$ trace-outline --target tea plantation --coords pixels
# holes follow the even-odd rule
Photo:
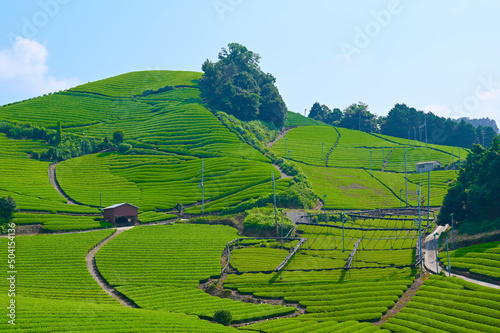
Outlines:
[[[418,189],[422,205],[439,206],[458,172],[452,169],[467,157],[467,150],[333,127],[288,111],[285,134],[273,129],[267,137],[261,134],[269,128],[257,121],[246,127],[207,108],[201,98],[198,84],[202,73],[177,71],[143,71],[120,75],[37,98],[0,106],[3,131],[0,135],[0,196],[12,196],[19,209],[11,217],[19,232],[34,230],[48,234],[0,238],[0,250],[16,258],[16,331],[29,332],[224,332],[237,330],[271,332],[500,332],[500,293],[496,290],[455,278],[421,275],[418,248],[419,233],[412,208],[418,206]],[[240,235],[246,226],[245,216],[260,210],[274,213],[272,202],[273,184],[279,199],[290,199],[298,185],[312,188],[315,201],[304,213],[322,224],[285,221],[291,238],[277,239],[273,230],[252,230],[266,239]],[[500,277],[498,241],[450,251],[452,269],[497,283]],[[100,208],[123,202],[139,206],[139,225],[119,231],[102,219]],[[442,167],[429,173],[416,173],[417,162],[439,161]],[[21,126],[27,134],[44,127],[52,137],[39,141],[21,133]],[[232,328],[216,323],[216,311],[230,311]],[[406,212],[359,212],[365,210],[406,207],[411,206]],[[59,121],[62,128],[62,141],[54,144],[54,133]],[[126,298],[135,308],[123,307],[112,292]],[[5,309],[13,297],[1,292],[0,303]],[[124,140],[111,143],[116,130],[123,130]],[[0,323],[0,331],[13,331],[5,317]],[[261,198],[268,200],[259,204],[270,207],[246,210]],[[238,210],[246,213],[218,218],[219,214]],[[10,286],[5,275],[0,284],[6,292]],[[73,157],[58,154],[68,148]],[[4,274],[12,269],[4,261]],[[109,295],[97,282],[106,284]],[[202,211],[210,217],[198,218]],[[54,165],[46,156],[52,153]],[[277,270],[288,255],[289,260]],[[147,225],[159,222],[167,225]]]

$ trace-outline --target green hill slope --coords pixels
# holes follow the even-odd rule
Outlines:
[[[462,149],[459,155],[457,147],[430,145],[426,148],[425,143],[409,144],[407,140],[342,128],[336,128],[329,126],[312,126],[293,128],[282,138],[273,145],[272,149],[277,154],[303,164],[301,166],[319,196],[327,194],[326,209],[372,209],[406,206],[406,187],[408,191],[408,204],[415,207],[418,203],[417,186],[421,186],[421,198],[426,205],[430,194],[430,206],[440,206],[451,182],[457,178],[457,171],[432,170],[429,187],[427,174],[416,173],[416,163],[437,160],[444,166],[454,161],[456,166],[459,166],[458,157],[465,158],[469,152]],[[407,188],[405,182],[405,151],[408,183]]]
[[[147,71],[129,73],[79,86],[66,91],[3,106],[0,110],[3,119],[12,122],[27,122],[52,129],[60,120],[63,131],[63,138],[73,138],[71,144],[78,155],[82,154],[83,138],[101,140],[105,137],[111,138],[115,129],[122,129],[125,134],[125,142],[134,146],[124,154],[100,153],[69,159],[56,166],[57,179],[63,190],[69,197],[84,206],[73,206],[67,211],[97,212],[87,206],[104,206],[126,201],[139,205],[142,211],[159,209],[164,210],[172,209],[176,203],[195,204],[201,201],[201,160],[205,158],[205,201],[218,200],[220,206],[224,205],[223,198],[242,193],[238,198],[244,200],[270,193],[273,189],[269,186],[259,186],[271,180],[271,173],[280,178],[279,172],[263,154],[241,140],[225,126],[203,105],[197,86],[201,73],[194,72]],[[18,165],[11,159],[5,164],[28,169],[36,169],[37,175],[14,174],[9,183],[16,184],[39,178],[44,180],[44,189],[31,188],[29,193],[17,193],[14,185],[0,185],[5,190],[12,194],[22,210],[35,210],[66,211],[59,206],[67,207],[66,200],[52,188],[46,176],[48,163],[27,159],[27,150],[47,150],[49,145],[8,140],[5,148],[16,152],[24,165]],[[56,205],[38,205],[39,199],[57,201]],[[43,189],[47,194],[34,196]],[[246,190],[251,188],[258,189],[259,193]],[[28,198],[20,197],[21,194],[33,196]],[[232,198],[228,204],[236,204]]]

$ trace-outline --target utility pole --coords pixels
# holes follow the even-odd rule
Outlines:
[[[430,214],[430,169],[428,172],[428,195],[427,200],[428,204],[427,219],[427,227],[429,226]]]
[[[420,258],[421,269],[423,272],[423,265],[422,248],[422,240],[421,225],[421,221],[420,217],[418,222],[419,230],[419,241],[420,247],[419,245],[420,251],[419,250]],[[414,222],[417,223],[417,221]]]
[[[420,224],[422,220],[421,220],[420,199],[421,192],[420,185],[417,185],[417,194],[418,200],[417,198],[418,202],[418,214],[419,222]]]
[[[306,113],[307,109],[305,109],[304,112],[304,126],[306,126]]]
[[[425,132],[426,148],[428,148],[427,132],[427,125],[426,118],[426,114],[424,114],[424,118]]]
[[[358,130],[361,130],[360,125],[361,127],[361,111],[359,111],[358,114],[359,115],[359,119]]]
[[[373,178],[372,171],[372,156],[373,150],[371,150],[370,153],[370,174]]]
[[[416,128],[414,125],[413,130],[414,128],[414,134],[415,144],[415,148],[417,146],[417,142],[416,137],[417,139],[416,134]]]
[[[285,138],[285,160],[287,156],[287,144],[288,138]]]
[[[411,146],[410,135],[411,131],[409,127],[408,132],[408,142],[409,146]]]
[[[435,242],[435,246],[436,268],[436,274],[439,274],[438,256],[438,238],[435,238],[440,234],[436,233],[434,235]]]
[[[278,236],[279,238],[278,231],[277,212],[276,205],[275,185],[274,173],[273,171],[272,173],[272,177],[273,191],[274,204],[275,222],[277,238]]]
[[[327,222],[326,219],[326,194],[324,194],[323,197],[323,204],[324,202],[323,206],[324,216],[324,220],[325,224]]]
[[[448,265],[448,269],[449,277],[451,277],[451,269],[449,255],[448,240],[448,236],[446,236],[446,247],[447,251]]]
[[[100,190],[100,210],[102,216],[102,193]]]
[[[454,218],[453,213],[449,214],[451,215],[452,229],[452,238],[453,250],[455,250],[454,237]]]
[[[288,161],[290,159],[289,155],[292,150],[288,150]]]
[[[202,215],[204,215],[204,159],[202,158],[201,175],[201,184],[200,182],[199,187],[201,186],[202,190]]]
[[[405,147],[405,184],[406,202],[406,207],[408,207],[408,190],[407,173],[407,152]]]
[[[284,242],[283,229],[283,209],[280,209],[281,215],[281,240],[282,246]]]
[[[459,146],[459,167],[461,170],[461,149]]]
[[[82,133],[83,137],[83,140],[82,145],[83,155],[85,155],[85,139],[84,132]]]
[[[346,251],[345,250],[345,245],[344,230],[344,223],[345,225],[344,217],[343,213],[341,213],[342,223],[342,230],[343,246],[343,250],[342,252]]]

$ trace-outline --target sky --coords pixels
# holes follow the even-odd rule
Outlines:
[[[289,110],[302,113],[316,102],[335,108],[343,109],[353,103],[362,102],[368,104],[370,112],[385,116],[397,102],[445,117],[493,118],[500,125],[500,44],[498,40],[500,1],[492,0],[382,0],[337,1],[315,0],[169,0],[157,1],[37,0],[0,0],[0,105],[32,97],[132,71],[155,69],[201,71],[201,65],[207,58],[215,62],[221,48],[232,42],[240,43],[261,56],[260,68],[276,77],[276,83]]]

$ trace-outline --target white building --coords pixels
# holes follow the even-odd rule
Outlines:
[[[437,168],[441,167],[441,163],[438,161],[429,161],[427,162],[421,162],[416,164],[416,170],[418,172],[426,172],[435,170]]]

